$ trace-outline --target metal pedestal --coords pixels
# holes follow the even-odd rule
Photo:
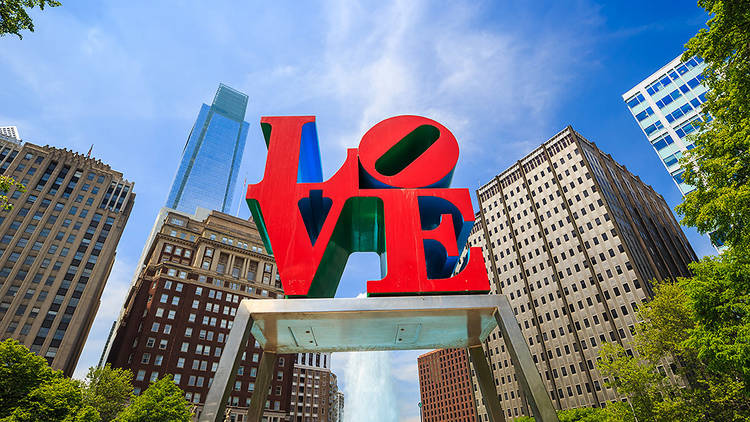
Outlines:
[[[491,422],[505,421],[491,371],[481,345],[493,329],[499,325],[520,383],[537,421],[558,421],[555,411],[523,337],[507,298],[501,295],[467,295],[463,296],[430,296],[335,299],[246,299],[241,302],[199,420],[203,422],[220,422],[224,420],[224,409],[233,387],[234,377],[251,333],[264,350],[257,375],[255,390],[251,398],[247,421],[260,422],[274,369],[277,354],[282,353],[406,350],[465,347],[469,350]]]

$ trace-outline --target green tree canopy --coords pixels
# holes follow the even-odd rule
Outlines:
[[[192,415],[190,411],[191,404],[185,399],[183,391],[173,383],[171,375],[168,375],[163,378],[153,383],[140,395],[134,398],[131,404],[120,413],[115,420],[119,422],[141,422],[160,421],[183,422],[190,422]]]
[[[59,377],[43,383],[33,390],[20,401],[9,417],[1,420],[5,422],[66,422],[83,421],[92,422],[100,420],[98,413],[91,407],[81,407],[82,397],[80,386],[76,381],[63,377]]]
[[[42,11],[46,6],[53,7],[60,6],[61,2],[54,0],[2,0],[0,3],[0,36],[11,34],[15,35],[22,39],[21,31],[25,30],[34,31],[34,27],[32,19],[28,14],[28,10],[38,6]]]
[[[108,364],[103,367],[94,367],[90,368],[85,380],[83,388],[83,403],[97,410],[103,422],[113,421],[117,415],[126,407],[131,398],[133,391],[132,381],[133,375],[129,370],[120,368],[114,369]]]
[[[684,170],[683,179],[697,189],[687,195],[683,203],[676,208],[684,216],[682,223],[696,227],[701,233],[713,233],[718,238],[745,251],[750,242],[750,0],[699,0],[698,4],[712,15],[705,28],[687,43],[684,58],[695,56],[702,57],[707,65],[704,82],[709,89],[702,111],[711,115],[714,119],[704,124],[701,132],[694,136],[695,148],[687,152],[681,162]]]
[[[22,399],[43,383],[48,382],[62,377],[62,372],[51,370],[44,358],[33,353],[13,339],[9,339],[0,343],[0,418],[7,417]]]
[[[593,408],[583,407],[585,408],[580,408],[558,411],[557,415],[560,422],[603,422],[610,421],[607,410],[600,408]],[[535,421],[535,418],[526,416],[514,419],[517,422],[531,422]]]
[[[53,422],[96,422],[101,420],[98,411],[90,406],[82,405],[82,394],[80,382],[62,376],[62,372],[51,369],[43,358],[33,353],[13,339],[9,339],[0,343],[0,422],[34,422],[38,421]]]

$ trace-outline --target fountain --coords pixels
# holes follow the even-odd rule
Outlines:
[[[391,361],[389,352],[381,351],[370,351],[366,352],[350,352],[345,370],[345,399],[344,422],[398,422],[398,409],[394,391],[391,370]]]

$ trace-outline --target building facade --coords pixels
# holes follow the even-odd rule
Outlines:
[[[331,372],[329,380],[329,409],[328,422],[344,422],[344,392],[338,389],[337,376]]]
[[[15,142],[20,142],[21,138],[16,126],[0,126],[0,139]]]
[[[114,331],[106,360],[114,366],[131,369],[135,376],[133,383],[137,394],[145,390],[151,382],[167,374],[172,374],[199,416],[239,303],[242,299],[282,298],[283,292],[273,259],[264,252],[262,241],[253,222],[215,211],[200,209],[194,216],[172,210],[166,213],[147,249],[145,264],[138,272],[125,303],[125,309]],[[258,343],[251,336],[239,368],[228,406],[229,421],[243,422],[253,392],[262,351]],[[265,416],[268,422],[288,421],[295,355],[280,355],[266,405]]]
[[[599,347],[607,341],[623,345],[628,353],[633,353],[631,343],[638,305],[652,298],[652,280],[670,280],[690,274],[687,266],[696,256],[663,198],[638,178],[572,129],[568,127],[478,189],[479,214],[469,239],[470,246],[482,246],[493,294],[504,294],[509,300],[539,371],[556,408],[567,409],[588,406],[605,406],[607,402],[621,399],[606,383],[596,366]],[[513,419],[530,413],[500,333],[496,329],[484,344],[496,381],[497,391],[507,418]],[[675,382],[679,382],[668,362],[658,367]],[[478,404],[481,421],[488,419],[480,398]]]
[[[194,213],[198,207],[230,213],[239,169],[242,158],[249,125],[244,120],[248,96],[225,85],[220,84],[211,106],[203,104],[183,150],[179,166],[168,196],[166,207],[188,213]]]
[[[344,399],[344,394],[341,390],[337,391],[332,396],[332,402],[331,411],[329,419],[329,422],[344,422],[344,408],[345,404]]]
[[[426,422],[476,422],[478,417],[475,405],[475,398],[472,385],[471,371],[467,349],[441,349],[426,353],[418,357],[418,368],[420,389],[421,421]]]
[[[676,58],[625,93],[622,97],[640,128],[679,188],[683,195],[689,193],[694,188],[684,183],[678,161],[682,154],[694,146],[686,136],[696,130],[700,121],[709,117],[700,112],[708,88],[702,84],[702,72],[706,66],[702,59],[695,57],[683,63],[680,56]]]
[[[331,371],[330,366],[331,353],[298,353],[294,367],[294,375],[292,381],[292,390],[290,412],[290,422],[328,422],[334,416],[332,410],[333,400],[338,389],[336,376]]]
[[[7,193],[14,208],[0,212],[0,332],[3,338],[14,338],[46,359],[53,368],[62,370],[68,376],[72,375],[98,309],[102,293],[114,262],[116,248],[131,211],[135,197],[132,183],[124,179],[122,174],[99,161],[65,149],[0,140],[0,174],[12,177],[26,187],[26,192],[15,189]]]

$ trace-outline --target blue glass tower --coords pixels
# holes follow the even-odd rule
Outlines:
[[[249,125],[244,119],[248,96],[221,83],[211,106],[203,104],[183,150],[181,161],[166,203],[166,207],[193,214],[198,207],[229,213],[232,205],[233,194],[244,148]]]
[[[696,130],[700,121],[712,118],[700,111],[708,88],[702,83],[702,72],[707,66],[700,57],[694,57],[684,63],[679,56],[641,82],[622,96],[633,116],[684,196],[695,188],[683,182],[682,173],[678,161],[684,152],[693,148],[693,142],[686,136]]]

